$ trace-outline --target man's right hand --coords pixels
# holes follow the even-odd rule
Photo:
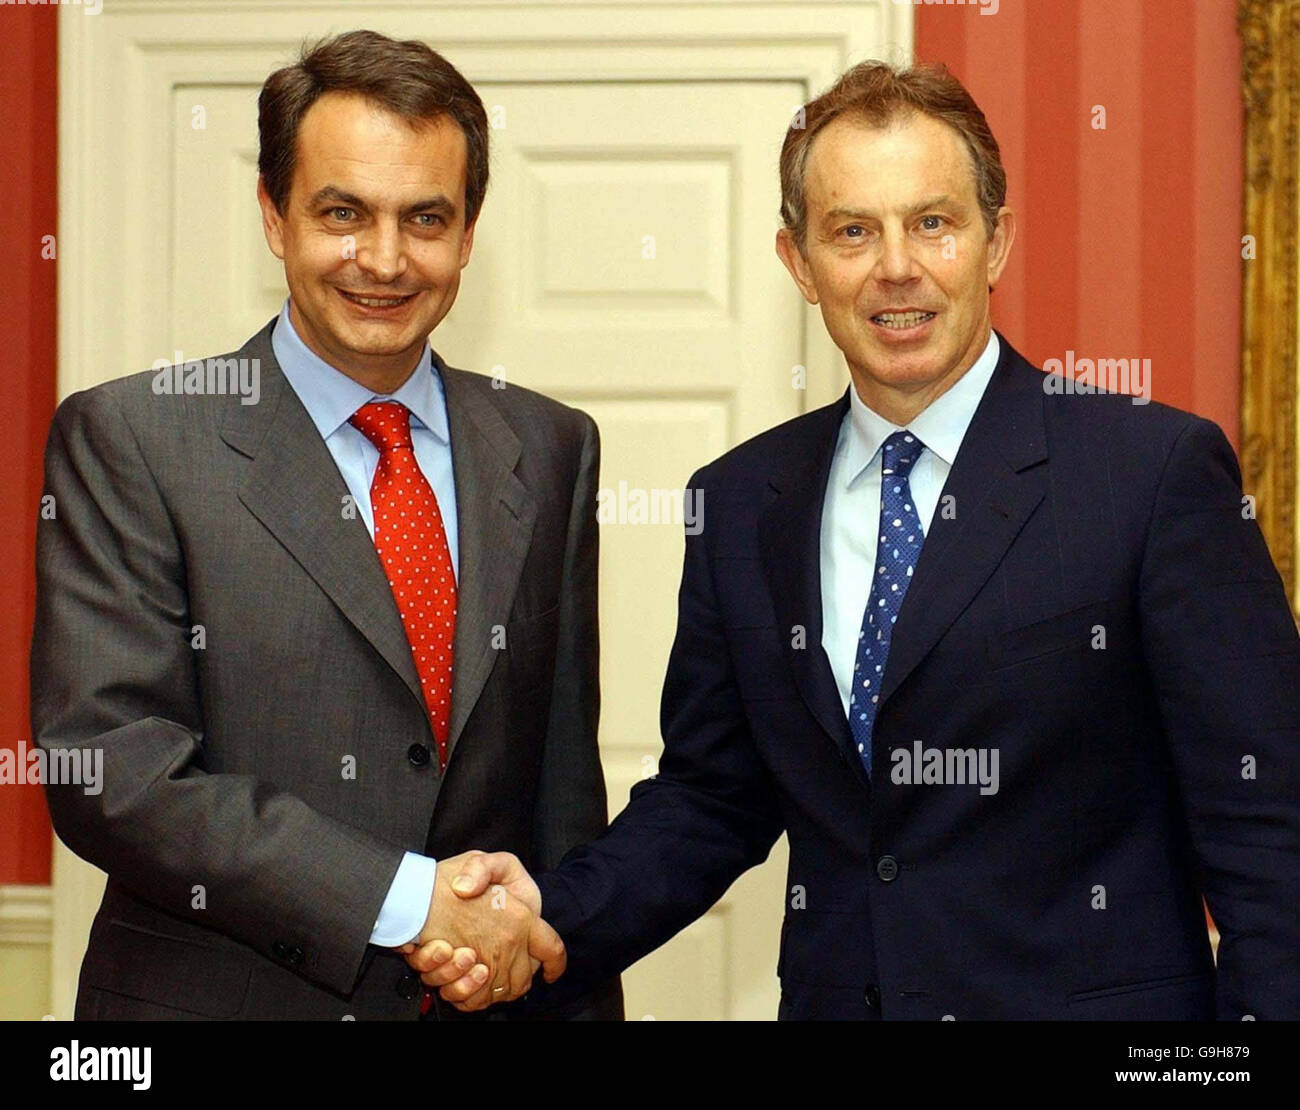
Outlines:
[[[540,918],[540,891],[515,856],[509,853],[487,854],[473,851],[439,860],[429,914],[418,938],[400,949],[428,986],[442,986],[442,996],[463,1010],[478,1010],[499,1002],[510,1001],[525,994],[539,965],[548,983],[561,976],[565,967],[564,945],[552,928]]]
[[[489,985],[485,965],[495,966],[486,950],[426,925],[418,942],[403,946],[401,950],[427,986],[441,987],[440,996],[463,1010],[478,1010],[497,1002],[512,1000],[524,992],[540,964],[547,982],[553,982],[565,971],[564,943],[540,916],[541,900],[539,889],[516,856],[507,852],[491,853],[471,852],[439,861],[434,901],[438,902],[438,886],[444,879],[455,897],[474,905],[485,900],[499,908],[515,904],[526,907],[533,916],[528,937],[528,968],[523,988],[515,991],[520,964],[514,961],[505,992],[492,989],[503,984],[499,973]]]

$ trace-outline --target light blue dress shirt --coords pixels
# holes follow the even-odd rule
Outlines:
[[[865,405],[851,385],[849,409],[842,422],[824,496],[820,543],[821,596],[823,611],[822,641],[847,717],[853,668],[878,545],[881,486],[881,447],[891,433],[902,430]],[[963,376],[916,416],[906,428],[926,446],[909,474],[909,484],[920,521],[927,537],[940,495],[966,432],[999,360],[1000,344],[992,328],[984,350]]]
[[[393,395],[375,394],[310,351],[291,324],[287,297],[272,334],[272,347],[279,366],[323,438],[372,537],[374,529],[370,487],[379,459],[379,450],[348,420],[361,406],[371,401],[398,401],[410,409],[412,444],[417,463],[434,491],[443,520],[453,568],[459,580],[456,503],[448,420],[443,384],[427,344],[414,371]],[[406,851],[393,880],[370,937],[370,944],[394,948],[415,938],[425,925],[436,874],[436,860]]]

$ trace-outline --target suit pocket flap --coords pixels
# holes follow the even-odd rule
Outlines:
[[[213,1017],[233,1017],[243,1006],[251,975],[251,963],[230,952],[152,931],[114,918],[87,955],[81,978],[84,985],[188,1012]]]
[[[1166,989],[1194,989],[1199,988],[1212,981],[1214,971],[1201,971],[1161,977],[1094,989],[1073,992],[1068,997],[1069,1003],[1078,1003],[1113,998],[1134,993]]]

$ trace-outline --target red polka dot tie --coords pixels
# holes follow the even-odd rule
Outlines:
[[[379,459],[370,490],[374,523],[374,541],[389,581],[411,647],[443,770],[447,764],[456,606],[456,583],[444,526],[436,497],[415,458],[409,424],[410,411],[400,403],[372,402],[363,405],[349,420],[379,449]]]

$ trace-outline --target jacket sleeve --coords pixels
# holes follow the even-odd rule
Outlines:
[[[555,670],[535,819],[536,865],[541,868],[553,868],[569,849],[598,837],[608,825],[607,800],[597,738],[600,709],[599,664],[597,487],[599,475],[600,445],[596,424],[584,414],[580,456],[572,497],[561,582]]]
[[[170,913],[226,934],[312,981],[346,994],[355,984],[372,927],[403,852],[312,809],[296,796],[249,776],[205,773],[203,766],[204,723],[190,633],[191,618],[182,543],[143,451],[109,386],[72,396],[60,406],[49,434],[45,459],[45,493],[52,498],[53,515],[38,522],[36,615],[31,655],[32,737],[53,763],[103,759],[99,791],[47,783],[46,792],[55,831],[69,847],[128,891]]]
[[[1149,529],[1140,582],[1143,651],[1152,677],[1206,901],[1219,930],[1217,1004],[1220,1019],[1300,1019],[1300,639],[1280,580],[1243,491],[1235,456],[1221,431],[1212,422],[1194,418],[1178,437],[1165,464]]]
[[[598,725],[600,709],[598,595],[598,532],[596,514],[601,446],[597,426],[590,417],[582,413],[580,451],[571,504],[561,584],[555,671],[546,739],[538,786],[535,822],[535,866],[540,869],[553,868],[569,850],[598,837],[608,826],[607,799],[598,743]],[[622,987],[616,976],[575,1001],[531,1014],[575,1020],[623,1020]]]
[[[734,677],[730,653],[718,611],[707,544],[710,526],[717,527],[704,498],[705,529],[687,537],[677,628],[662,695],[661,724],[665,746],[656,776],[635,785],[628,805],[599,840],[569,852],[556,871],[539,877],[545,916],[566,943],[570,969],[549,991],[570,991],[626,968],[706,912],[741,873],[765,859],[783,828],[770,778],[753,744]],[[689,485],[700,486],[699,473]]]

